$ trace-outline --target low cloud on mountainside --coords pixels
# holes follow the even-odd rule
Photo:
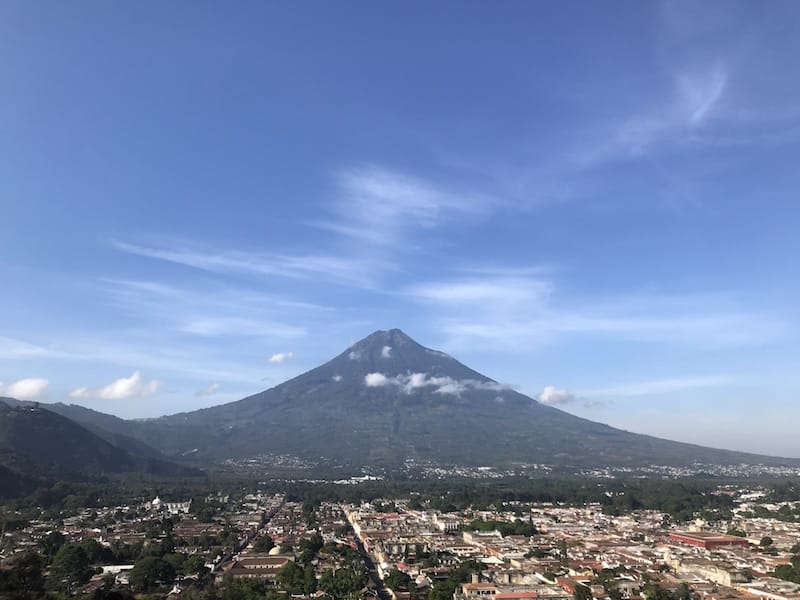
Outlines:
[[[366,374],[364,382],[367,387],[397,386],[407,393],[424,388],[435,388],[433,393],[458,395],[468,390],[491,390],[498,391],[508,389],[508,386],[494,382],[483,382],[471,379],[459,380],[444,376],[429,376],[425,373],[415,373],[390,377],[378,372]]]
[[[577,400],[577,397],[573,394],[565,389],[561,389],[551,385],[550,386],[546,386],[538,396],[537,399],[541,404],[552,406],[569,404]]]

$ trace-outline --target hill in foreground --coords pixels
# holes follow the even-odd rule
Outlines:
[[[199,475],[198,471],[160,458],[137,454],[116,446],[77,423],[34,403],[20,403],[4,398],[0,403],[0,476],[4,489],[20,488],[27,489],[33,481],[40,479],[55,478],[67,479],[81,477],[132,473],[170,477]],[[144,446],[139,440],[134,444]]]

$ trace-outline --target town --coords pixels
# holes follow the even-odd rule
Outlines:
[[[622,492],[607,492],[609,502],[550,502],[498,501],[486,506],[446,507],[415,492],[360,501],[304,500],[287,493],[262,490],[210,492],[201,497],[139,497],[118,506],[83,507],[76,496],[60,510],[42,510],[35,516],[9,505],[3,508],[0,584],[1,597],[166,598],[170,599],[309,598],[396,600],[640,600],[800,600],[800,503],[766,487],[726,484],[717,487],[708,495],[721,510],[702,509],[680,519],[665,511],[639,508]]]

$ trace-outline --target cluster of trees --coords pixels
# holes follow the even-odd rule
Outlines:
[[[776,510],[771,510],[761,505],[756,505],[751,512],[750,510],[742,515],[747,518],[768,518],[786,522],[800,522],[800,507],[795,507],[788,505],[782,505]]]
[[[276,581],[279,587],[290,594],[310,594],[317,591],[317,581],[314,567],[309,564],[303,566],[293,561],[289,561],[278,573],[276,577]]]
[[[89,580],[97,571],[92,565],[103,562],[117,562],[130,556],[134,551],[129,547],[120,545],[110,548],[103,546],[94,540],[88,539],[78,543],[66,543],[63,536],[57,532],[53,532],[42,540],[38,549],[28,551],[16,557],[10,570],[0,572],[0,591],[12,597],[32,598],[39,597],[46,591],[52,594],[72,594]],[[50,567],[47,579],[43,574],[46,567]]]
[[[619,576],[619,571],[606,568],[597,573],[597,574],[591,583],[594,585],[602,585],[611,600],[621,600],[622,595],[618,588],[617,579]]]
[[[315,534],[312,538],[302,541],[300,547],[300,554],[297,561],[291,561],[281,568],[276,577],[276,583],[280,589],[290,594],[311,594],[321,589],[331,598],[335,600],[358,597],[368,581],[368,574],[361,555],[349,547],[323,543],[321,536]],[[317,557],[323,555],[337,558],[342,565],[336,569],[326,569],[317,581],[316,571],[312,563]]]
[[[791,564],[787,565],[788,564],[779,565],[775,570],[774,575],[778,578],[796,583],[800,583],[800,542],[791,548],[793,555],[790,560]]]
[[[304,564],[310,564],[311,562],[317,555],[324,545],[324,541],[322,537],[319,533],[316,533],[309,538],[304,539],[300,542],[299,549],[300,552],[299,557],[299,561]]]
[[[412,497],[410,508],[450,511],[472,508],[480,510],[499,507],[510,502],[547,502],[573,504],[600,503],[607,514],[620,515],[636,509],[655,509],[669,514],[674,520],[683,521],[689,520],[700,514],[709,521],[730,518],[733,501],[730,496],[713,494],[720,482],[713,479],[658,480],[650,479],[615,480],[557,477],[536,479],[515,477],[489,481],[464,479],[424,481],[385,480],[366,482],[357,486],[336,486],[332,484],[293,484],[287,489],[288,499],[318,504],[324,500],[347,502],[375,501],[388,497]],[[379,502],[375,503],[388,510],[392,505]]]
[[[256,552],[260,552],[265,553],[270,551],[275,545],[273,539],[267,535],[263,535],[256,540],[253,545],[253,550]]]
[[[406,591],[410,593],[411,598],[415,598],[416,594],[416,584],[409,575],[396,569],[393,569],[385,575],[383,580],[385,585],[394,592]]]
[[[693,519],[697,513],[703,512],[715,519],[730,518],[733,500],[730,496],[711,493],[717,485],[712,482],[701,482],[686,480],[665,481],[659,480],[644,480],[637,482],[631,482],[611,485],[608,490],[604,491],[599,501],[603,507],[604,513],[616,516],[638,509],[653,509],[669,514],[675,521],[685,521]]]
[[[39,552],[31,550],[14,557],[10,570],[0,570],[0,596],[23,599],[40,597],[45,591],[45,579],[43,575],[44,562]]]
[[[538,532],[533,524],[519,520],[512,522],[508,522],[493,520],[484,520],[478,519],[472,521],[466,528],[469,530],[485,532],[498,531],[504,536],[513,535],[520,535],[529,537],[537,534]]]
[[[642,596],[648,600],[692,600],[692,593],[687,583],[681,582],[675,591],[662,588],[656,584],[652,583],[647,583],[642,590]]]
[[[78,543],[68,543],[60,532],[54,531],[43,538],[37,549],[27,552],[16,558],[11,571],[0,573],[0,591],[11,595],[20,594],[24,597],[33,597],[45,591],[55,594],[72,594],[89,581],[98,570],[94,565],[107,564],[135,564],[129,578],[132,588],[138,592],[147,592],[172,583],[178,575],[186,576],[205,573],[206,569],[201,556],[174,552],[175,545],[169,533],[158,542],[131,544],[116,543],[106,547],[92,539],[85,539]],[[163,527],[158,528],[157,535],[164,535],[164,529],[171,530],[165,519]],[[49,566],[48,577],[43,577],[43,571]],[[112,587],[112,579],[106,582],[106,587]]]
[[[647,583],[643,588],[641,594],[647,600],[692,600],[692,592],[688,585],[683,581],[676,590],[665,589],[654,583]],[[576,589],[574,595],[574,600],[592,600],[592,595],[589,587],[584,585],[579,585]],[[606,589],[612,599],[621,597],[618,590],[612,586],[610,591],[607,587]],[[609,583],[608,581],[600,581],[605,585]]]
[[[343,565],[337,569],[328,569],[323,572],[319,581],[318,588],[324,590],[326,594],[335,600],[341,600],[346,599],[355,600],[361,597],[362,590],[368,585],[368,574],[362,559],[356,552],[344,554],[346,559]]]
[[[470,580],[472,573],[479,572],[480,566],[475,560],[469,560],[461,563],[455,568],[451,570],[446,580],[435,582],[429,591],[427,600],[452,600],[454,593],[459,585]]]
[[[129,579],[132,589],[137,592],[149,592],[171,584],[179,576],[203,575],[207,570],[201,556],[196,554],[190,555],[175,552],[175,541],[172,536],[172,528],[169,520],[163,520],[164,527],[160,532],[163,537],[157,542],[152,541],[143,545],[139,554],[134,563],[134,567],[130,574]]]

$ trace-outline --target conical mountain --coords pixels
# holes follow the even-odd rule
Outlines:
[[[409,459],[467,465],[501,465],[519,462],[576,466],[688,465],[696,462],[720,464],[756,463],[783,464],[798,462],[668,441],[615,429],[539,403],[476,372],[446,354],[422,346],[398,329],[374,332],[326,363],[264,392],[228,404],[135,424],[129,433],[169,454],[191,454],[199,459],[243,458],[267,454],[291,455],[355,466],[367,464],[397,465]]]

